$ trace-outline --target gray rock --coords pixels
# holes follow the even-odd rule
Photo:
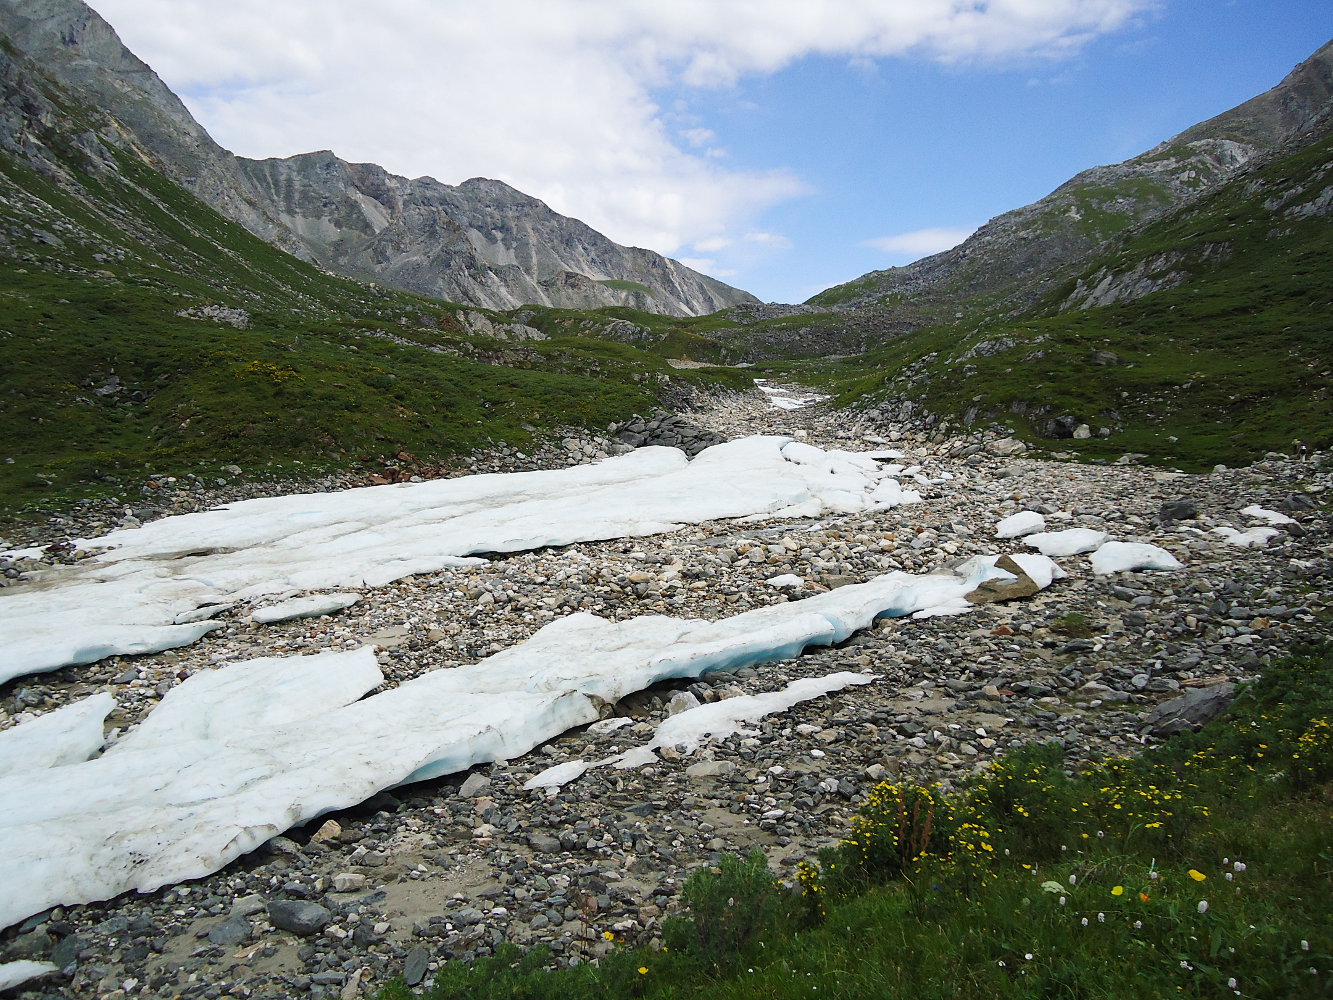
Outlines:
[[[561,843],[556,837],[542,833],[531,833],[528,838],[529,845],[538,852],[555,854],[561,851]]]
[[[408,954],[405,959],[403,975],[404,981],[408,986],[415,986],[420,984],[424,978],[429,964],[430,955],[425,947],[420,945],[413,948]]]
[[[88,945],[87,940],[77,935],[69,935],[57,943],[51,954],[50,961],[64,972],[77,964],[79,953]]]
[[[1172,521],[1191,520],[1197,518],[1198,512],[1196,504],[1192,501],[1184,499],[1163,502],[1160,506],[1158,516],[1160,521]]]
[[[459,796],[466,798],[475,797],[488,788],[492,780],[487,776],[478,772],[474,772],[468,776],[459,788]]]
[[[331,911],[320,905],[312,902],[295,900],[275,900],[268,903],[267,908],[269,918],[275,927],[302,936],[308,936],[319,932],[332,921]]]
[[[235,946],[247,940],[251,932],[251,926],[248,918],[242,915],[235,915],[216,925],[208,932],[207,937],[210,943],[225,947]]]
[[[1153,736],[1164,737],[1187,731],[1196,730],[1209,721],[1221,714],[1234,698],[1235,684],[1223,683],[1211,687],[1190,689],[1184,694],[1162,704],[1144,716],[1144,724]]]

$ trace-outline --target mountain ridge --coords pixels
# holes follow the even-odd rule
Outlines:
[[[1217,185],[1254,158],[1279,153],[1285,144],[1323,116],[1333,96],[1333,40],[1299,64],[1276,86],[1127,160],[1082,171],[1037,201],[994,217],[960,245],[904,266],[871,272],[811,297],[808,304],[848,310],[873,306],[897,306],[910,326],[941,320],[959,310],[984,309],[1007,311],[1034,303],[1067,274],[1068,268],[1126,229],[1145,222]]]
[[[216,142],[148,65],[125,46],[110,24],[80,0],[10,0],[0,7],[0,24],[11,47],[9,77],[40,76],[101,112],[90,140],[126,148],[213,208],[284,251],[337,272],[445,300],[489,308],[510,308],[525,304],[579,308],[621,305],[668,315],[694,315],[756,300],[753,296],[645,249],[622,247],[596,231],[505,185],[511,194],[488,205],[469,203],[458,194],[478,190],[470,181],[454,188],[428,177],[407,180],[373,164],[350,164],[325,151],[263,161],[237,157]],[[25,133],[60,124],[60,101],[36,97],[42,86],[26,81],[36,118],[9,111],[0,121],[0,144],[40,169],[56,166]],[[497,238],[449,214],[490,222]],[[300,194],[318,190],[319,201],[300,198]],[[387,200],[381,202],[365,189],[369,186]],[[558,246],[573,248],[561,253],[543,249]]]

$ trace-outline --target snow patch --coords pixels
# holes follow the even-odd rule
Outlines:
[[[1182,568],[1183,564],[1167,550],[1153,544],[1109,541],[1096,550],[1090,558],[1093,572],[1098,575],[1108,575],[1113,573],[1143,569],[1158,570],[1169,570]]]
[[[902,489],[869,455],[818,449],[784,436],[742,438],[706,449],[690,462],[677,448],[647,447],[599,463],[557,470],[486,475],[249,500],[204,512],[170,517],[78,544],[97,553],[73,565],[54,567],[6,590],[0,605],[0,683],[17,675],[95,661],[107,656],[149,653],[192,643],[216,625],[189,619],[210,616],[223,606],[310,591],[380,587],[407,576],[480,563],[475,553],[520,551],[607,538],[645,536],[720,518],[814,517],[827,513],[855,513],[919,501],[920,494]]]
[[[757,695],[737,697],[703,705],[673,715],[659,725],[649,743],[595,762],[577,760],[556,765],[539,773],[524,784],[525,789],[558,788],[578,778],[591,769],[610,765],[621,769],[657,762],[657,757],[652,751],[661,747],[674,747],[686,754],[693,754],[706,742],[718,742],[732,735],[754,736],[758,733],[743,727],[769,715],[788,710],[796,704],[856,685],[865,685],[877,679],[877,675],[841,672],[822,677],[796,679],[781,690]]]
[[[1061,557],[1090,552],[1102,546],[1110,537],[1106,532],[1085,528],[1072,528],[1054,532],[1042,532],[1025,537],[1026,544],[1037,549],[1046,557]]]
[[[1022,511],[1004,518],[997,523],[995,533],[997,539],[1015,538],[1044,531],[1046,525],[1045,518],[1042,514],[1034,511]]]
[[[838,643],[882,617],[960,612],[969,608],[963,599],[992,568],[980,567],[967,575],[945,572],[919,576],[895,572],[797,601],[761,608],[714,622],[651,615],[614,623],[583,612],[556,619],[525,641],[469,666],[431,672],[382,693],[359,697],[382,681],[372,649],[250,661],[196,674],[169,693],[138,727],[98,759],[0,776],[0,928],[51,906],[108,898],[130,889],[144,891],[209,874],[287,829],[324,812],[355,805],[384,787],[456,773],[484,761],[516,758],[557,734],[598,721],[599,707],[662,681],[794,656],[808,646]]]

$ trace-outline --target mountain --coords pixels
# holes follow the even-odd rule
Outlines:
[[[1073,266],[1114,237],[1194,199],[1234,175],[1248,163],[1279,152],[1326,119],[1333,90],[1333,45],[1330,41],[1271,90],[1190,129],[1127,162],[1083,171],[1040,201],[993,218],[959,246],[905,266],[873,272],[813,296],[811,305],[843,309],[883,306],[909,327],[982,310],[995,315],[1033,304],[1070,273]]]
[[[602,317],[535,306],[507,315],[346,278],[319,264],[238,161],[220,152],[152,75],[124,51],[108,28],[89,14],[53,34],[6,2],[0,6],[0,327],[5,377],[0,387],[0,522],[22,511],[45,518],[83,498],[99,498],[114,525],[128,503],[156,508],[157,489],[173,477],[179,484],[291,477],[301,483],[326,472],[355,481],[424,472],[501,444],[525,450],[571,426],[600,429],[658,405],[677,406],[699,386],[746,385],[742,371],[675,370],[637,345],[610,344],[552,325],[549,334],[528,323],[551,316]],[[56,83],[19,50],[29,42],[14,25],[47,40],[72,37],[65,75],[108,83],[100,64],[120,58],[122,91],[106,92]],[[250,224],[244,227],[195,194],[223,199]],[[24,3],[22,10],[69,12],[69,3]]]
[[[546,204],[496,180],[475,178],[453,187],[427,177],[407,180],[372,164],[351,164],[323,150],[282,159],[238,160],[247,178],[317,261],[339,272],[440,298],[503,309],[529,304],[584,309],[616,304],[669,315],[700,315],[756,299],[651,251],[619,246],[581,222],[555,213]]]
[[[155,73],[123,45],[109,24],[79,0],[8,0],[0,6],[7,90],[24,97],[8,102],[0,120],[0,145],[39,169],[55,169],[44,134],[61,133],[107,169],[116,169],[99,147],[126,149],[213,208],[284,251],[344,274],[451,301],[500,309],[526,304],[579,308],[622,306],[668,315],[696,315],[755,300],[752,296],[645,249],[622,247],[587,226],[498,181],[475,179],[453,187],[428,178],[405,179],[372,164],[350,164],[325,151],[259,162],[235,156],[214,142]],[[74,129],[61,120],[72,103],[99,110]]]
[[[885,341],[869,353],[832,362],[825,373],[845,404],[856,404],[886,424],[946,436],[945,432],[1015,436],[1033,446],[1075,451],[1086,459],[1115,460],[1129,453],[1187,469],[1242,464],[1271,451],[1290,452],[1298,440],[1311,448],[1333,448],[1333,229],[1333,132],[1324,113],[1282,153],[1254,157],[1225,181],[1140,225],[1129,228],[1077,264],[1032,306],[1004,317],[927,325]]]

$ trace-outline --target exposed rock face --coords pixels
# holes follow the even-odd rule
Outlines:
[[[542,202],[496,180],[474,178],[454,187],[426,177],[409,180],[389,173],[375,164],[349,164],[326,150],[283,159],[239,160],[243,170],[288,228],[303,241],[315,259],[331,269],[436,297],[506,310],[529,303],[582,309],[615,304],[670,315],[707,314],[737,303],[755,301],[753,297],[650,251],[619,246],[579,221],[557,214]]]
[[[1032,304],[1068,273],[1068,267],[1126,229],[1153,219],[1231,178],[1253,159],[1275,152],[1326,117],[1333,94],[1333,45],[1332,41],[1294,69],[1278,86],[1125,162],[1085,170],[1039,201],[994,218],[958,247],[899,268],[873,272],[816,296],[811,302],[855,308],[878,304],[890,295],[910,296],[912,311],[925,323],[951,314],[955,307],[973,297],[1002,296],[1019,305]],[[1169,261],[1144,262],[1140,273],[1101,276],[1095,286],[1081,288],[1071,304],[1083,307],[1124,300],[1175,284]]]
[[[619,305],[670,315],[706,314],[736,304],[757,302],[754,297],[647,250],[622,247],[583,224],[496,180],[473,179],[457,186],[395,176],[373,164],[351,164],[324,150],[276,161],[238,158],[215,143],[149,66],[129,51],[106,22],[79,0],[7,0],[0,8],[0,29],[19,54],[17,59],[0,49],[0,78],[8,98],[0,110],[0,148],[51,174],[63,170],[47,148],[50,134],[85,150],[90,170],[117,170],[103,144],[129,151],[230,219],[287,252],[345,274],[452,301],[493,308],[532,304],[579,308]],[[76,105],[80,120],[74,121],[68,107]],[[55,101],[50,82],[63,91]]]

